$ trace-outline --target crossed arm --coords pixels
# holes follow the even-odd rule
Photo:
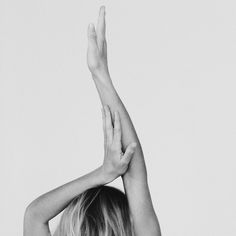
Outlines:
[[[74,197],[90,188],[97,186],[107,184],[121,175],[133,220],[135,232],[135,236],[160,236],[161,234],[157,217],[154,210],[148,185],[147,174],[143,152],[136,132],[129,115],[116,90],[113,84],[108,70],[107,59],[107,50],[105,34],[105,8],[103,5],[100,9],[96,31],[93,24],[90,24],[88,30],[88,40],[87,61],[103,107],[104,146],[104,159],[103,164],[96,169],[87,174],[42,195],[36,199],[27,207],[24,218],[24,236],[32,235],[49,236],[50,234],[48,222],[66,207]],[[124,153],[123,158],[120,158],[121,149]]]

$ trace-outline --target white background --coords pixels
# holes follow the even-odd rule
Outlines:
[[[31,201],[40,195],[96,168],[101,164],[103,157],[103,142],[102,123],[99,98],[86,64],[87,36],[87,27],[90,21],[96,23],[99,6],[104,4],[106,8],[108,53],[110,72],[114,83],[130,114],[140,139],[146,159],[150,190],[162,230],[163,236],[232,236],[236,234],[236,193],[235,189],[236,171],[236,122],[236,82],[236,8],[232,1],[215,1],[205,0],[195,1],[179,0],[160,1],[152,0],[143,1],[131,0],[127,1],[33,0],[0,0],[0,114],[1,200],[0,235],[22,235],[24,210]],[[120,179],[112,184],[118,187],[122,187]],[[53,231],[59,216],[50,225]]]

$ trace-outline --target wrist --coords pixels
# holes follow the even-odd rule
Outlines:
[[[100,166],[94,170],[96,177],[95,175],[97,185],[104,185],[108,183],[108,182],[105,175],[104,174],[102,166]]]
[[[103,165],[102,165],[98,168],[99,174],[99,178],[101,183],[102,181],[103,185],[107,184],[111,182],[117,178],[114,173],[107,173],[105,170]]]
[[[107,86],[112,86],[112,82],[109,72],[105,70],[101,70],[103,71],[97,71],[96,73],[92,73],[92,77],[95,83],[103,84]]]

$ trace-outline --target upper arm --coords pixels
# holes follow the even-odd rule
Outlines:
[[[137,175],[131,175],[128,170],[123,177],[123,181],[124,187],[126,193],[131,214],[133,221],[135,233],[136,236],[160,236],[161,234],[159,223],[153,206],[150,192],[147,179],[139,176],[137,179]],[[137,156],[136,156],[132,158],[132,162],[135,158],[143,159]]]
[[[48,222],[44,223],[37,219],[33,213],[28,207],[25,212],[24,216],[23,235],[26,236],[51,236],[50,230],[49,227]]]

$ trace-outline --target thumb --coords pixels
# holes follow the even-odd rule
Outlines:
[[[97,47],[97,36],[93,22],[92,24],[91,22],[88,26],[87,34],[88,36],[88,44],[89,48],[93,49]]]
[[[130,162],[133,156],[135,149],[137,145],[138,144],[134,142],[130,144],[129,143],[128,147],[127,147],[125,152],[122,158],[122,161],[127,164]]]

